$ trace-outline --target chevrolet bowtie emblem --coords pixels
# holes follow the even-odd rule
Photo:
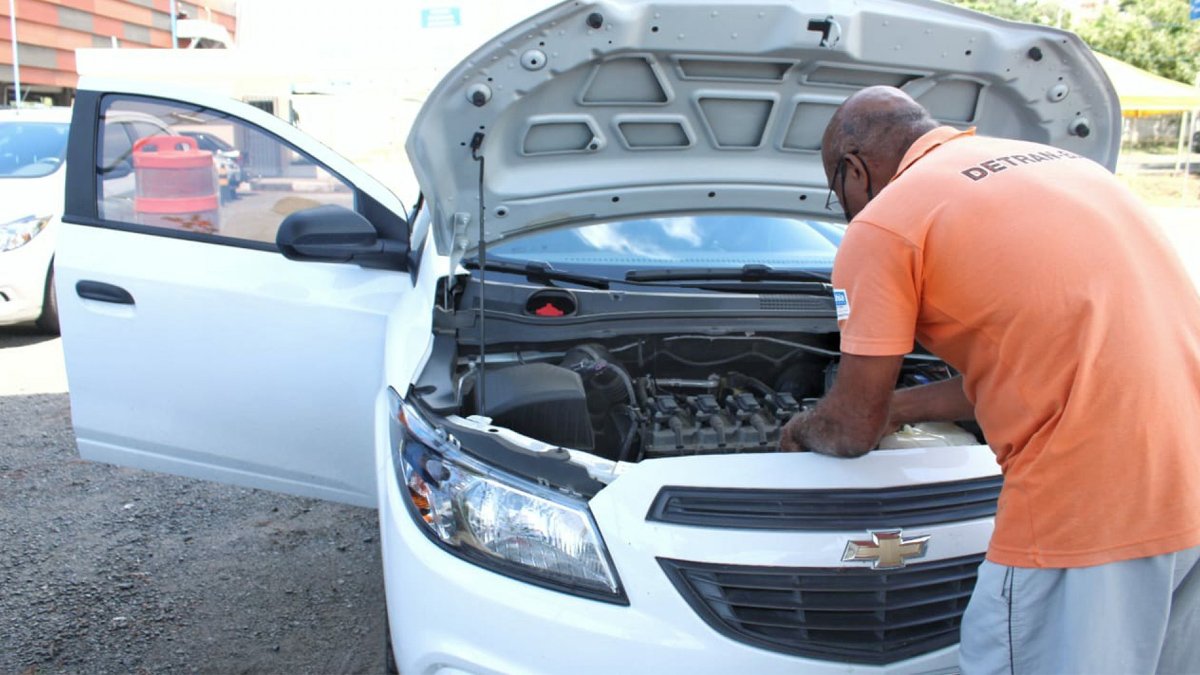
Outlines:
[[[848,542],[842,558],[843,561],[873,561],[873,569],[894,569],[904,567],[908,559],[924,557],[930,535],[923,535],[905,539],[899,529],[870,531],[871,540],[852,540]]]

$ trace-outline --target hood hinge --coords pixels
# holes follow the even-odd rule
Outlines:
[[[436,248],[439,254],[449,256],[451,274],[456,270],[468,247],[469,241],[467,234],[467,229],[471,221],[471,214],[467,212],[457,212],[452,215],[449,223],[443,222],[436,227],[434,231]]]

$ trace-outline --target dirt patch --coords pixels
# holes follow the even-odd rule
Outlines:
[[[1119,174],[1118,177],[1145,203],[1153,206],[1176,207],[1200,207],[1200,175],[1185,175],[1181,173],[1147,173],[1145,174]]]

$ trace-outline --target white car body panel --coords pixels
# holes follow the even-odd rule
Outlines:
[[[82,457],[366,506],[375,505],[373,410],[383,389],[385,336],[390,315],[398,313],[429,341],[432,293],[414,294],[410,274],[345,265],[300,263],[287,260],[278,253],[64,223],[55,266],[74,423]],[[345,160],[277,118],[251,106],[216,95],[201,95],[157,86],[84,79],[80,89],[148,95],[198,104],[245,119],[304,151],[398,214],[404,212],[396,197]],[[118,305],[79,298],[74,286],[85,279],[121,286],[134,297],[136,305]],[[415,368],[415,359],[401,360],[397,368]]]
[[[863,531],[850,532],[839,538],[827,532],[771,532],[725,529],[709,529],[646,521],[646,516],[661,487],[668,485],[773,490],[867,489],[957,481],[999,474],[992,452],[985,446],[877,451],[851,461],[808,453],[781,454],[713,455],[645,460],[631,467],[589,502],[614,560],[626,560],[622,573],[638,560],[653,564],[653,556],[739,565],[775,565],[799,567],[839,567],[847,538],[865,536]],[[923,561],[943,559],[985,549],[992,530],[991,520],[906,531],[933,534]],[[626,586],[631,597],[637,593]]]
[[[412,287],[408,275],[375,273],[352,266],[295,263],[273,253],[65,224],[56,263],[67,370],[73,398],[72,414],[82,457],[369,506],[374,504],[370,411],[382,384],[382,342],[388,315]],[[94,278],[126,289],[137,302],[133,307],[81,299],[73,292],[76,282]]]

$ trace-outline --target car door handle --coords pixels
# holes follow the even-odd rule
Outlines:
[[[81,298],[122,305],[135,305],[134,297],[126,290],[118,286],[102,282],[86,280],[82,280],[76,283],[76,292]]]

